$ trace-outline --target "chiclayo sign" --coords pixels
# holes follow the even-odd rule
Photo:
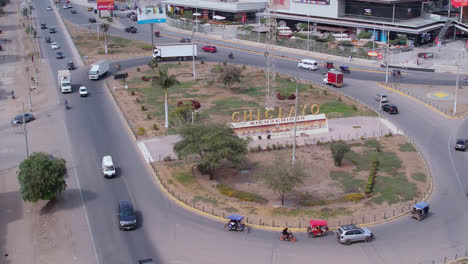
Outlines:
[[[291,107],[288,111],[283,111],[281,107],[274,110],[270,109],[264,110],[264,115],[262,113],[262,109],[243,111],[243,123],[240,119],[240,112],[233,112],[232,117],[233,123],[230,124],[236,135],[244,138],[248,137],[255,139],[282,137],[293,136],[295,119],[295,108]],[[296,136],[305,136],[313,134],[325,133],[329,133],[328,122],[325,114],[319,114],[319,105],[314,104],[309,107],[306,105],[301,106],[298,112],[296,124]],[[254,121],[254,112],[257,119]],[[265,119],[260,119],[264,116]]]

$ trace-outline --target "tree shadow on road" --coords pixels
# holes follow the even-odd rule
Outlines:
[[[40,213],[42,215],[46,214],[53,213],[59,210],[69,210],[81,207],[83,204],[95,199],[96,199],[96,194],[87,190],[81,190],[81,194],[79,189],[67,189],[66,191],[54,199],[47,202],[44,207],[41,208]],[[83,202],[82,201],[83,198]]]

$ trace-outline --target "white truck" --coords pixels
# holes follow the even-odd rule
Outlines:
[[[72,92],[71,81],[71,74],[69,70],[59,70],[58,73],[58,83],[62,93],[65,93]]]
[[[183,60],[192,59],[192,57],[197,57],[197,46],[194,44],[189,43],[185,44],[159,44],[153,52],[153,57],[160,61],[165,60],[178,60],[182,61]]]
[[[110,70],[110,66],[109,61],[105,60],[100,60],[91,65],[91,67],[89,73],[89,79],[92,80],[97,80],[106,73]]]

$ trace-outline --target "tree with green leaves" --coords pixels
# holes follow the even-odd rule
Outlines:
[[[342,161],[344,157],[345,154],[350,150],[350,146],[345,142],[340,140],[340,141],[332,143],[330,146],[331,152],[334,160],[334,164],[337,166],[341,166],[342,165]]]
[[[152,78],[152,86],[155,87],[159,87],[163,89],[164,89],[165,113],[165,126],[166,130],[169,126],[168,109],[168,89],[175,85],[180,83],[177,79],[175,75],[169,75],[168,73],[168,69],[166,68],[164,69],[159,69],[158,74]]]
[[[35,202],[39,200],[50,200],[54,198],[65,190],[67,186],[64,177],[66,173],[66,161],[63,159],[58,159],[46,153],[34,153],[28,158],[21,162],[17,173],[20,187],[20,192],[24,201]]]
[[[220,74],[220,80],[225,86],[227,88],[231,91],[231,88],[236,82],[239,83],[241,82],[242,72],[242,70],[238,67],[230,65],[224,67],[222,72]]]
[[[190,101],[183,101],[182,104],[173,110],[172,110],[170,114],[170,118],[171,124],[177,125],[181,125],[190,124],[192,121],[193,112],[195,109],[192,102]]]
[[[306,174],[301,164],[301,163],[296,162],[294,166],[292,166],[287,162],[278,158],[267,168],[267,170],[263,177],[267,186],[273,191],[277,193],[280,197],[282,206],[284,202],[286,194],[291,193],[299,184],[303,183],[303,179],[305,178]]]
[[[197,156],[199,159],[198,167],[200,172],[209,174],[210,180],[213,180],[215,169],[221,161],[225,159],[237,164],[245,161],[245,157],[248,152],[248,144],[249,140],[240,138],[235,135],[233,130],[230,126],[217,124],[201,124],[199,125],[192,125],[183,127],[180,132],[182,139],[174,145],[174,151],[180,159],[181,158],[192,156]]]

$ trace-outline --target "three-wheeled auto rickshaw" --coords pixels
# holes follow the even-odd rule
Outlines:
[[[160,31],[154,31],[154,35],[155,37],[159,37],[160,35]]]
[[[332,69],[334,67],[333,62],[325,62],[324,64],[324,68],[328,69]]]
[[[402,78],[403,76],[402,71],[397,69],[392,70],[392,73],[391,73],[394,78]]]
[[[429,209],[429,204],[423,201],[416,203],[413,207],[412,211],[411,212],[411,217],[416,219],[419,221],[423,220],[426,216],[427,217]]]
[[[339,71],[343,73],[350,73],[349,66],[339,66]]]
[[[245,217],[237,214],[231,214],[227,216],[227,219],[229,219],[229,222],[224,225],[226,231],[239,231],[248,232],[249,230],[248,228],[242,221],[244,218]]]
[[[325,220],[310,220],[310,227],[307,228],[307,232],[309,237],[323,236],[327,234],[328,230],[329,230],[327,221]]]

